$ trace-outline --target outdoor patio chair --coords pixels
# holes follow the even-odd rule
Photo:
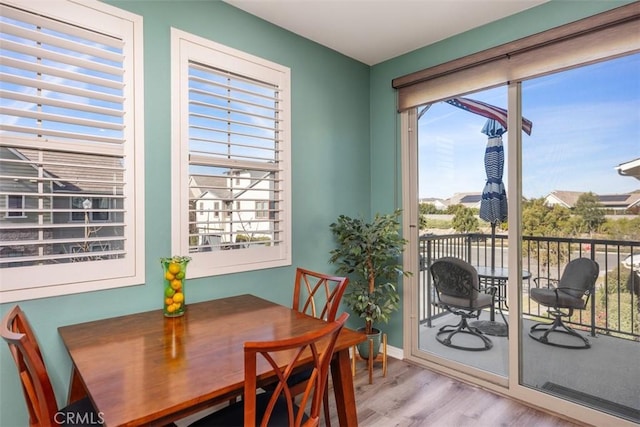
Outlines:
[[[477,351],[490,350],[493,345],[492,341],[476,328],[468,325],[468,318],[478,318],[481,310],[492,307],[493,295],[481,292],[479,288],[479,279],[476,269],[469,263],[461,259],[450,257],[444,257],[433,262],[430,269],[438,300],[437,305],[461,318],[457,325],[446,325],[440,328],[435,338],[445,346],[465,350]],[[481,340],[482,346],[472,346],[463,345],[463,340],[459,340],[454,344],[452,340],[455,335],[460,333],[473,336]]]
[[[562,317],[570,318],[575,310],[581,310],[585,308],[592,293],[599,273],[599,265],[593,260],[586,258],[578,258],[569,262],[566,266],[559,281],[554,279],[546,278],[534,278],[535,288],[531,288],[530,295],[532,300],[549,308],[548,312],[554,319],[552,323],[538,322],[530,328],[529,336],[539,342],[554,346],[577,349],[590,348],[589,340],[578,333],[563,322]],[[549,336],[553,331],[580,338],[580,344],[574,344],[567,342],[550,341]],[[556,288],[540,287],[540,280],[546,280],[556,284]]]

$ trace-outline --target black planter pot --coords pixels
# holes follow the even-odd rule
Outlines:
[[[381,342],[381,331],[373,327],[373,334],[367,334],[367,340],[357,345],[358,354],[364,359],[369,359],[369,340],[373,339],[373,356],[374,360],[378,356],[380,348]],[[363,332],[364,334],[365,329],[364,327],[357,329],[358,332]]]

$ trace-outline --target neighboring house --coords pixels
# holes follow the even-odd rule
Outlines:
[[[639,158],[623,163],[619,164],[616,168],[619,174],[625,176],[635,177],[636,179],[640,180],[640,158]]]
[[[480,205],[482,197],[482,193],[455,193],[451,198],[447,199],[448,206],[458,205],[462,205],[468,208],[480,209]]]
[[[270,206],[273,198],[273,181],[270,177],[271,172],[241,170],[233,170],[225,177],[217,176],[191,175],[190,184],[191,210],[195,216],[195,229],[190,233],[199,235],[198,246],[208,246],[212,250],[233,248],[240,247],[234,243],[242,243],[248,241],[259,241],[263,242],[273,240],[273,221],[275,214]]]
[[[419,203],[426,203],[434,205],[437,210],[446,210],[448,206],[447,202],[445,200],[438,198],[424,198],[419,200]]]
[[[624,212],[632,208],[640,206],[640,192],[633,193],[598,195],[596,196],[605,209],[609,209],[620,212]],[[585,192],[567,191],[552,191],[545,199],[545,203],[550,206],[559,205],[569,208],[574,208],[578,198]]]
[[[96,156],[65,153],[48,153],[45,159],[38,158],[39,153],[34,150],[22,150],[0,147],[0,157],[7,176],[17,177],[12,180],[2,180],[0,191],[5,196],[0,198],[0,207],[4,212],[2,220],[6,224],[0,231],[0,241],[4,242],[2,249],[2,256],[16,256],[49,257],[51,262],[72,262],[79,259],[71,254],[122,250],[122,213],[123,198],[117,189],[122,181],[117,171],[118,165],[105,166],[105,159]],[[40,224],[39,228],[22,228],[20,224]],[[83,168],[68,167],[81,162]]]

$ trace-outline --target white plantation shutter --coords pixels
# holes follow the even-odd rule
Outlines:
[[[174,193],[179,193],[181,203],[174,213],[182,219],[174,235],[174,252],[191,255],[194,259],[190,266],[190,275],[210,275],[268,267],[290,263],[289,164],[289,69],[173,29],[174,42],[178,49],[174,76],[181,100],[180,113],[180,141],[173,145],[182,167],[175,181]]]
[[[142,211],[136,192],[141,188],[134,169],[141,168],[142,139],[134,124],[133,115],[140,89],[134,86],[136,75],[133,71],[134,33],[134,15],[125,14],[127,19],[116,16],[114,7],[89,3],[92,7],[71,3],[36,4],[32,10],[25,1],[0,3],[0,145],[0,263],[3,298],[35,297],[129,284],[140,279],[135,250],[144,245],[134,220]],[[5,201],[17,197],[23,197],[22,216],[14,218],[10,213],[14,209]],[[78,17],[86,16],[86,26],[80,25]],[[88,288],[74,285],[92,281]],[[38,290],[33,292],[18,292],[29,288]],[[113,280],[109,286],[100,280]]]

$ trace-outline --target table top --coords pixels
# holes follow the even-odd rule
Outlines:
[[[164,317],[162,310],[157,310],[62,327],[59,332],[85,388],[98,410],[103,413],[107,426],[138,425],[158,421],[176,419],[175,415],[186,414],[223,400],[244,388],[244,363],[243,342],[248,341],[276,340],[291,337],[322,326],[323,321],[300,313],[289,308],[251,295],[241,295],[188,305],[184,316],[173,318]],[[338,340],[335,351],[347,349],[364,340],[363,334],[344,328]],[[258,366],[258,379],[269,377],[267,363]]]
[[[502,280],[507,280],[509,275],[507,268],[500,267],[496,267],[492,268],[489,266],[474,266],[478,272],[478,276],[482,278],[492,278]],[[522,278],[526,279],[530,277],[531,273],[523,269],[522,274]]]

